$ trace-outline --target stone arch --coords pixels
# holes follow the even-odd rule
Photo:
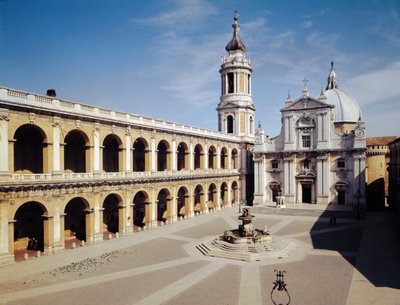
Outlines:
[[[203,148],[201,144],[197,144],[194,149],[194,169],[204,169],[204,157]]]
[[[234,203],[234,204],[239,202],[239,189],[237,181],[233,181],[231,187],[231,202]]]
[[[113,134],[109,134],[104,138],[103,143],[103,150],[102,148],[103,156],[103,170],[106,172],[119,172],[122,167],[121,164],[123,151],[122,148],[122,141],[117,135]]]
[[[209,186],[208,191],[208,208],[210,209],[217,208],[217,188],[215,184],[213,183],[212,182]]]
[[[200,184],[199,184],[195,187],[193,197],[194,195],[194,212],[199,212],[203,211],[205,204],[204,193],[204,189],[202,185]]]
[[[190,154],[188,146],[185,142],[180,142],[177,146],[177,169],[178,171],[183,170],[187,170],[191,167],[189,165],[190,163]]]
[[[14,218],[15,222],[14,227],[14,252],[29,250],[37,250],[44,251],[45,246],[49,246],[48,230],[45,230],[45,217],[48,213],[46,207],[42,203],[34,201],[29,201],[20,206],[15,213]],[[47,234],[44,232],[47,231]]]
[[[222,169],[226,169],[228,164],[227,165],[228,161],[227,163],[228,156],[227,149],[224,147],[223,146],[220,152],[220,168]]]
[[[224,206],[228,204],[228,187],[226,182],[224,182],[221,184],[220,191],[220,202],[221,206]]]
[[[238,152],[236,148],[234,148],[233,150],[232,148],[231,157],[231,168],[234,169],[239,169],[239,161]]]
[[[119,221],[121,218],[119,214],[120,214],[120,208],[122,200],[120,196],[114,193],[110,194],[104,199],[103,204],[103,232],[108,232],[115,233],[119,232],[120,227],[119,225]]]
[[[31,124],[24,124],[15,131],[14,138],[15,142],[14,147],[14,172],[19,173],[42,173],[48,171],[45,160],[47,160],[48,154],[47,137],[44,131],[38,126]]]
[[[64,140],[65,145],[64,148],[64,170],[76,173],[83,172],[89,172],[89,156],[90,152],[89,149],[90,145],[89,140],[87,136],[83,131],[76,129],[69,131]]]
[[[133,199],[133,213],[132,213],[134,220],[133,218],[133,223],[135,226],[142,227],[149,221],[145,219],[147,215],[146,211],[146,207],[149,203],[149,195],[144,191],[138,191],[135,195]]]
[[[168,142],[166,140],[162,140],[158,143],[157,148],[157,171],[160,171],[171,170],[170,150],[170,146]]]
[[[180,217],[186,215],[189,210],[189,194],[188,190],[185,186],[181,186],[183,187],[180,187],[177,193],[177,207],[176,205],[177,211],[177,216]]]
[[[66,240],[75,238],[79,240],[84,240],[85,242],[88,235],[87,232],[90,228],[90,223],[89,219],[90,211],[88,202],[82,197],[76,197],[70,200],[69,200],[65,207],[64,212],[64,239]]]
[[[150,152],[148,143],[145,139],[140,137],[135,140],[133,146],[133,171],[135,172],[139,172],[150,171],[150,159],[149,154]]]
[[[214,146],[212,145],[211,145],[208,150],[208,168],[211,169],[216,169],[217,162],[216,161],[216,150]]]
[[[170,204],[169,204],[172,199],[169,190],[165,188],[163,188],[158,192],[157,199],[157,221],[163,222],[169,218],[171,214],[168,208]]]

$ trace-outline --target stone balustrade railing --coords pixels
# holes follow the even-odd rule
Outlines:
[[[188,170],[176,171],[145,172],[103,172],[98,174],[90,173],[71,173],[53,174],[49,173],[41,174],[12,174],[11,179],[6,181],[11,183],[52,181],[56,182],[63,181],[79,181],[100,180],[104,180],[142,178],[154,178],[171,177],[171,178],[190,175],[190,176],[203,175],[238,175],[239,173],[238,169],[233,169],[201,170],[197,169],[192,171]]]
[[[46,96],[38,95],[21,91],[0,87],[0,107],[2,102],[23,105],[27,105],[40,109],[45,109],[48,111],[60,112],[64,113],[66,112],[87,117],[97,118],[108,121],[119,122],[126,124],[130,124],[142,127],[148,127],[154,129],[160,129],[173,132],[183,132],[188,134],[235,142],[239,142],[241,138],[236,136],[206,129],[198,128],[183,124],[179,124],[168,121],[160,120],[135,114],[114,111],[105,108],[95,107],[88,105]]]

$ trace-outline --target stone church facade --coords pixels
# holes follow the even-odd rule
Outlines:
[[[322,91],[317,98],[310,97],[305,83],[303,91],[300,97],[293,101],[289,96],[281,110],[282,118],[281,134],[273,138],[266,136],[260,125],[255,132],[254,157],[255,185],[254,203],[275,202],[278,195],[284,195],[284,203],[338,204],[358,206],[365,206],[365,154],[366,148],[365,127],[359,106],[355,100],[346,92],[339,88],[336,73],[332,62],[326,91]]]

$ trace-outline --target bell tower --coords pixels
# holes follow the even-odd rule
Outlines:
[[[223,57],[221,67],[219,71],[221,75],[221,93],[220,102],[217,107],[218,115],[218,130],[224,133],[231,134],[243,137],[247,140],[251,141],[254,137],[254,124],[255,106],[252,99],[251,90],[251,83],[252,67],[250,61],[245,54],[246,48],[240,37],[240,26],[238,22],[239,13],[234,15],[234,22],[232,25],[233,34],[231,39],[228,43],[225,48],[229,55]]]

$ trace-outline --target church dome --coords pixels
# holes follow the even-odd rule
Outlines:
[[[330,73],[328,77],[328,84],[326,88],[325,94],[326,98],[325,102],[335,106],[334,112],[335,114],[334,122],[341,123],[353,123],[357,122],[362,119],[361,110],[357,102],[351,95],[344,91],[339,89],[337,81],[336,74],[334,70],[333,62],[332,61]]]
[[[227,52],[235,51],[239,50],[243,52],[246,52],[246,47],[242,41],[241,40],[239,32],[240,30],[240,26],[238,23],[238,19],[239,15],[236,13],[234,17],[234,22],[232,25],[233,35],[231,39],[228,43],[225,48]]]

